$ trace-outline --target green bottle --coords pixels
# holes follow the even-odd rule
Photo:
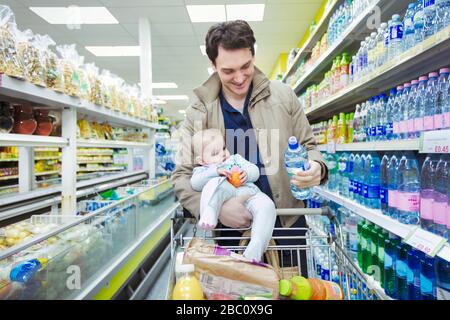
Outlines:
[[[363,264],[362,268],[363,272],[367,274],[368,266],[372,265],[371,252],[371,231],[372,227],[370,223],[371,222],[366,222],[363,227],[363,244],[364,250],[363,248],[362,264]]]
[[[353,126],[354,114],[353,112],[347,115],[347,139],[346,143],[352,143],[353,141],[354,130]]]
[[[362,253],[364,249],[363,248],[363,233],[364,219],[362,219],[358,222],[357,226],[358,242],[358,249],[357,258],[358,264],[362,271],[362,265],[363,267],[362,260]]]
[[[385,243],[388,238],[388,233],[385,229],[380,229],[380,231],[378,235],[378,260],[381,273],[380,274],[380,284],[383,289],[385,284],[384,273],[385,273],[384,266],[385,247]]]
[[[380,276],[381,270],[379,269],[378,250],[378,235],[381,230],[381,228],[375,225],[373,225],[371,231],[371,262],[372,270],[368,272],[372,274],[375,280],[379,282],[380,280]]]

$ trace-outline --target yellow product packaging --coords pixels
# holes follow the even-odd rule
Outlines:
[[[90,91],[89,98],[88,100],[92,103],[98,105],[103,105],[101,90],[101,82],[99,74],[99,70],[95,65],[94,63],[89,63],[84,65],[84,68],[86,71],[89,83]]]
[[[80,132],[80,134],[81,138],[86,139],[91,139],[93,134],[92,131],[92,129],[89,123],[86,119],[82,119],[77,122]]]

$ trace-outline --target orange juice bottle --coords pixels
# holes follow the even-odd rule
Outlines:
[[[279,284],[279,292],[281,296],[288,297],[293,300],[343,300],[343,292],[339,285],[333,282],[313,278],[307,279],[300,276],[294,276],[290,280],[282,279]]]
[[[202,288],[200,283],[198,279],[194,276],[195,267],[192,263],[178,266],[178,271],[180,275],[178,279],[174,288],[172,296],[173,300],[204,300],[204,296]]]

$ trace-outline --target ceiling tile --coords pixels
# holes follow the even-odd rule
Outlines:
[[[267,5],[265,10],[264,21],[273,21],[302,20],[311,22],[313,19],[321,4],[321,1],[317,1],[317,3],[293,4],[271,4]]]
[[[184,6],[184,1],[182,0],[130,0],[126,1],[120,0],[99,0],[107,7],[131,7],[148,6],[146,7],[153,6]]]
[[[29,7],[49,6],[56,7],[61,7],[74,5],[75,6],[98,7],[104,6],[100,0],[56,0],[58,1],[52,0],[19,0],[24,6]]]
[[[194,36],[194,31],[190,23],[151,23],[151,31],[152,35],[163,36]],[[137,39],[139,38],[139,25],[136,23],[132,24],[121,24],[129,33],[131,35]]]
[[[156,36],[152,36],[152,45],[155,46],[163,46],[175,48],[172,50],[176,50],[176,47],[192,46],[196,46],[198,43],[196,37],[192,36],[186,36],[188,37],[180,36],[162,37]],[[201,54],[200,49],[199,50],[199,54]]]
[[[190,22],[186,7],[182,6],[175,6],[173,7],[137,7],[115,8],[110,8],[110,11],[119,22],[125,24],[131,24],[138,23],[139,18],[141,17],[149,19],[150,23],[190,23]]]

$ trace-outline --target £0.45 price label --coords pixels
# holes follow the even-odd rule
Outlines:
[[[334,142],[328,142],[327,145],[327,152],[330,153],[334,153],[332,154],[336,153],[336,143]]]
[[[420,153],[449,153],[450,149],[450,130],[439,130],[437,131],[430,131],[422,133],[420,139]]]
[[[445,244],[447,240],[437,235],[431,233],[424,230],[419,227],[414,228],[405,239],[405,243],[406,243],[432,257],[434,257]]]

